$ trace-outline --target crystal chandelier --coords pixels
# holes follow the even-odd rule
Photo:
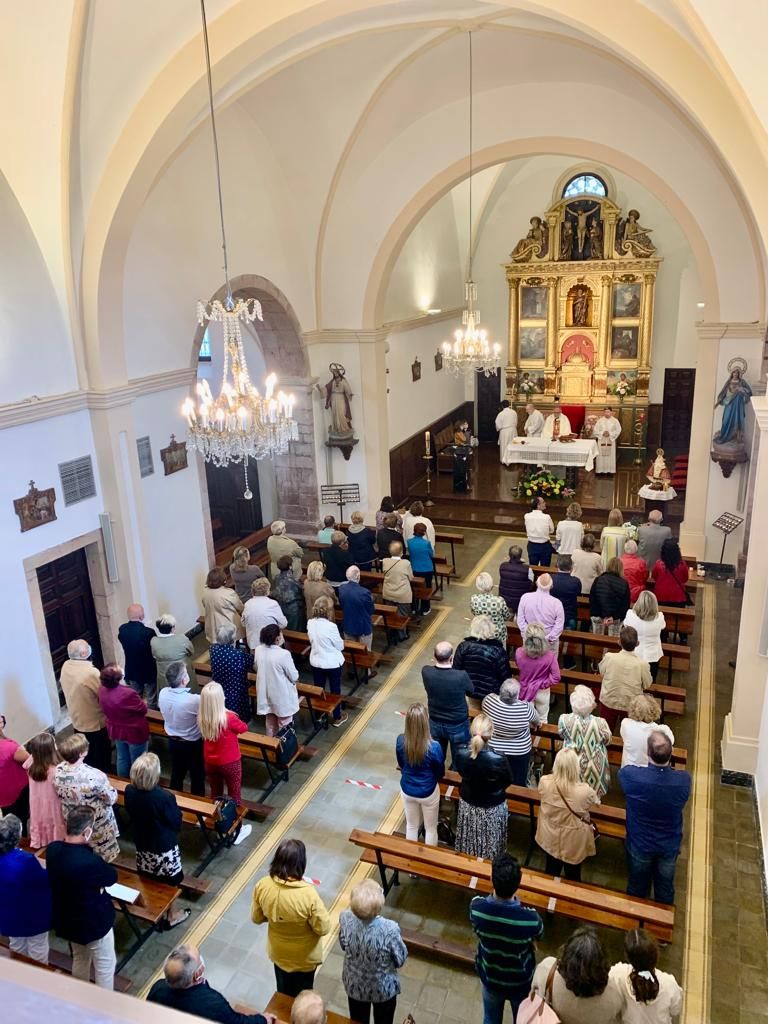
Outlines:
[[[475,306],[477,298],[477,287],[472,278],[473,255],[472,234],[473,114],[473,80],[472,35],[471,30],[468,34],[469,44],[469,173],[468,277],[465,286],[466,308],[463,313],[462,322],[465,328],[454,331],[454,342],[445,341],[442,346],[444,366],[457,376],[481,371],[486,377],[497,373],[501,365],[501,347],[498,343],[490,344],[486,330],[479,328],[480,312]]]
[[[197,304],[197,318],[200,325],[211,322],[222,323],[224,357],[221,388],[218,397],[214,398],[207,380],[197,381],[198,404],[189,396],[181,409],[188,423],[188,444],[217,467],[244,461],[246,499],[252,498],[247,475],[247,459],[262,459],[287,452],[290,441],[298,438],[297,425],[293,418],[294,398],[281,391],[274,395],[277,378],[274,373],[266,377],[264,398],[251,383],[242,340],[241,324],[263,319],[261,303],[254,299],[234,299],[230,285],[221,182],[220,164],[213,95],[205,1],[201,0],[202,25],[215,164],[226,293],[223,304],[220,300]]]

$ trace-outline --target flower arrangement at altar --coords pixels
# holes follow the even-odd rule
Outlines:
[[[535,381],[531,379],[529,373],[525,372],[518,381],[517,388],[518,393],[522,395],[529,396],[537,391],[537,386]]]
[[[632,381],[628,379],[624,373],[622,373],[617,381],[609,390],[621,400],[629,395],[634,394],[634,386]]]
[[[564,478],[556,477],[551,471],[542,469],[527,473],[523,478],[519,486],[520,493],[528,498],[538,497],[553,498],[572,498],[575,494],[575,490],[567,486]]]

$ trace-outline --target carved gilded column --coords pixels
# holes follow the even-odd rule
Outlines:
[[[514,367],[519,366],[519,295],[520,279],[516,277],[509,277],[509,318],[508,365]]]
[[[553,372],[557,364],[558,318],[558,277],[547,277],[546,281],[548,289],[547,331],[545,369]]]
[[[654,293],[655,287],[655,274],[645,273],[643,277],[644,286],[643,290],[641,332],[639,342],[639,370],[648,370],[650,366],[650,354],[652,337]]]
[[[601,275],[601,282],[600,312],[599,323],[598,348],[597,370],[605,371],[607,365],[610,341],[611,315],[611,295],[612,275]]]

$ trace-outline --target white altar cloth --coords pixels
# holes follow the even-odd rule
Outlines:
[[[537,437],[529,438],[517,438],[508,444],[502,460],[506,465],[519,463],[548,466],[583,467],[588,472],[592,471],[598,451],[597,442],[593,439],[580,439],[569,442],[554,441]]]
[[[665,490],[660,491],[652,489],[649,484],[645,484],[638,490],[638,496],[647,500],[663,502],[670,501],[677,497],[677,493],[671,485]]]

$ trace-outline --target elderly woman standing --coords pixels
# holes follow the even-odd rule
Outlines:
[[[392,1024],[396,1009],[397,997],[400,992],[398,970],[406,961],[408,952],[401,936],[398,923],[380,916],[385,902],[382,886],[373,879],[365,879],[353,888],[350,895],[350,909],[342,912],[340,916],[339,942],[345,954],[342,979],[348,999],[350,1019],[358,1024],[369,1024],[372,1005],[374,1024]]]
[[[600,538],[600,547],[603,565],[606,569],[610,560],[615,558],[620,559],[624,550],[624,545],[627,539],[626,532],[623,522],[623,516],[621,510],[613,507],[608,514],[607,526],[603,528]]]
[[[257,677],[257,714],[265,716],[267,735],[275,736],[285,726],[293,722],[293,718],[299,709],[299,700],[296,687],[299,675],[291,654],[283,646],[283,639],[279,626],[270,623],[262,629],[259,643],[254,652],[254,661]]]
[[[351,516],[351,524],[347,532],[350,556],[353,564],[364,570],[371,570],[379,557],[375,547],[376,537],[376,530],[364,524],[364,516],[360,511],[354,511]]]
[[[487,615],[491,620],[495,629],[495,635],[502,643],[506,644],[506,624],[511,617],[511,613],[504,599],[492,593],[494,586],[492,575],[484,571],[478,575],[475,581],[477,593],[472,596],[470,602],[470,610],[474,616]]]
[[[576,502],[571,502],[566,509],[566,519],[559,522],[556,531],[556,543],[558,554],[573,554],[581,545],[584,534],[584,528],[581,522],[582,512],[581,506]]]
[[[235,548],[233,554],[233,560],[229,568],[229,574],[237,594],[241,601],[245,603],[251,595],[251,585],[255,580],[265,575],[259,566],[250,564],[251,554],[248,548],[242,545]]]
[[[243,610],[242,602],[234,590],[226,585],[226,577],[224,571],[219,568],[214,568],[208,574],[202,597],[202,602],[205,620],[205,630],[206,638],[211,645],[215,642],[218,630],[221,626],[229,624],[234,626],[237,632],[240,627],[240,614]]]
[[[110,739],[116,744],[117,775],[127,777],[134,760],[148,749],[149,729],[147,718],[147,705],[133,688],[123,681],[123,671],[117,664],[104,666],[100,674],[101,684],[99,695],[100,706],[104,714]]]
[[[510,769],[512,784],[525,787],[527,781],[529,761],[532,748],[531,730],[539,720],[533,703],[520,699],[520,682],[515,679],[507,679],[501,686],[499,693],[491,693],[483,698],[481,708],[493,724],[493,734],[490,744],[491,749],[506,757]]]
[[[294,576],[292,570],[292,562],[289,556],[285,555],[279,558],[277,562],[278,572],[277,576],[273,578],[271,592],[272,598],[277,601],[287,621],[287,628],[296,631],[302,631],[305,625],[304,606],[304,597],[301,583]]]
[[[331,547],[325,550],[324,556],[327,580],[333,584],[343,583],[346,577],[346,570],[354,563],[349,548],[349,543],[346,536],[343,532],[335,530],[331,538]]]
[[[279,604],[270,596],[271,584],[267,578],[255,580],[252,586],[252,596],[246,604],[243,610],[242,620],[246,633],[248,647],[253,651],[259,644],[261,631],[267,624],[277,624],[281,629],[287,627],[287,620]]]
[[[334,603],[336,598],[334,589],[324,577],[325,569],[323,561],[315,560],[308,565],[303,588],[307,620],[311,616],[315,601],[320,597],[327,597]]]
[[[344,662],[344,642],[337,625],[333,620],[334,606],[328,597],[320,597],[316,601],[307,625],[307,631],[310,641],[310,663],[312,667],[314,685],[325,688],[327,680],[329,692],[337,695],[341,695],[341,675]],[[333,727],[341,727],[348,719],[348,715],[338,707],[334,710]]]
[[[607,748],[611,738],[611,730],[606,720],[593,714],[597,702],[590,687],[578,684],[571,693],[570,698],[572,713],[561,715],[558,722],[558,730],[565,747],[573,748],[578,757],[579,775],[580,779],[592,788],[600,799],[604,796],[610,785],[610,770]]]
[[[281,520],[276,520],[271,525],[272,536],[267,539],[267,548],[271,561],[270,571],[273,578],[277,575],[278,569],[277,562],[280,557],[287,555],[291,557],[293,575],[297,580],[301,578],[303,551],[296,541],[287,536],[285,522]]]
[[[469,746],[461,749],[456,757],[456,767],[462,778],[456,832],[456,850],[473,856],[490,859],[506,850],[508,813],[506,791],[512,780],[509,765],[505,756],[492,750],[494,727],[490,718],[483,713],[474,718],[470,727],[471,737]]]
[[[84,803],[92,808],[95,814],[92,838],[90,844],[94,851],[107,863],[116,859],[120,852],[118,841],[119,832],[112,807],[117,799],[117,793],[104,773],[84,763],[84,759],[88,752],[88,742],[82,734],[77,733],[59,742],[58,749],[63,760],[54,771],[54,787],[62,805],[62,812],[65,822],[69,812]]]
[[[523,646],[515,649],[515,660],[519,670],[520,680],[520,700],[533,702],[538,717],[541,722],[547,722],[550,704],[550,686],[560,681],[561,675],[557,654],[550,649],[544,629],[538,622],[531,622],[523,634]]]
[[[454,656],[453,669],[466,671],[472,680],[475,697],[479,700],[489,693],[498,693],[502,684],[510,676],[510,668],[505,646],[497,637],[494,625],[490,617],[486,615],[475,615],[470,625],[469,634],[458,646]]]
[[[251,713],[250,706],[248,673],[252,670],[253,658],[249,651],[236,645],[236,634],[234,626],[228,624],[218,628],[216,642],[210,648],[210,663],[212,679],[220,684],[224,692],[226,707],[247,722]]]
[[[651,677],[655,681],[658,674],[659,662],[663,655],[661,636],[666,627],[665,616],[660,612],[656,595],[651,591],[646,590],[640,594],[633,607],[625,614],[624,625],[632,627],[637,631],[638,643],[637,653],[639,657],[649,663]]]
[[[573,749],[563,748],[556,754],[551,775],[542,776],[539,782],[541,802],[535,841],[546,854],[546,873],[559,877],[562,872],[568,880],[581,881],[581,862],[596,853],[595,840],[589,818],[589,808],[599,802],[595,791],[587,784],[579,780],[578,757]]]
[[[152,655],[156,663],[158,680],[157,685],[158,691],[167,685],[166,673],[169,666],[176,662],[183,661],[187,666],[188,671],[192,671],[190,661],[194,649],[190,640],[184,633],[176,634],[177,623],[174,615],[165,613],[156,620],[155,625],[158,635],[151,638],[150,645]]]
[[[627,717],[621,721],[620,733],[623,743],[621,766],[632,765],[646,768],[649,762],[648,753],[648,737],[653,732],[661,732],[669,738],[670,743],[674,744],[674,733],[664,724],[660,724],[661,708],[658,702],[650,694],[644,693],[633,697],[629,704]]]
[[[638,556],[638,544],[633,540],[627,540],[624,545],[623,552],[621,559],[624,570],[624,577],[630,587],[630,599],[633,604],[645,589],[648,579],[648,571],[644,560]]]
[[[582,587],[582,594],[589,595],[593,584],[602,571],[602,558],[595,550],[596,542],[593,534],[589,532],[584,535],[580,547],[572,553],[572,561],[573,565],[572,574],[580,580]]]

